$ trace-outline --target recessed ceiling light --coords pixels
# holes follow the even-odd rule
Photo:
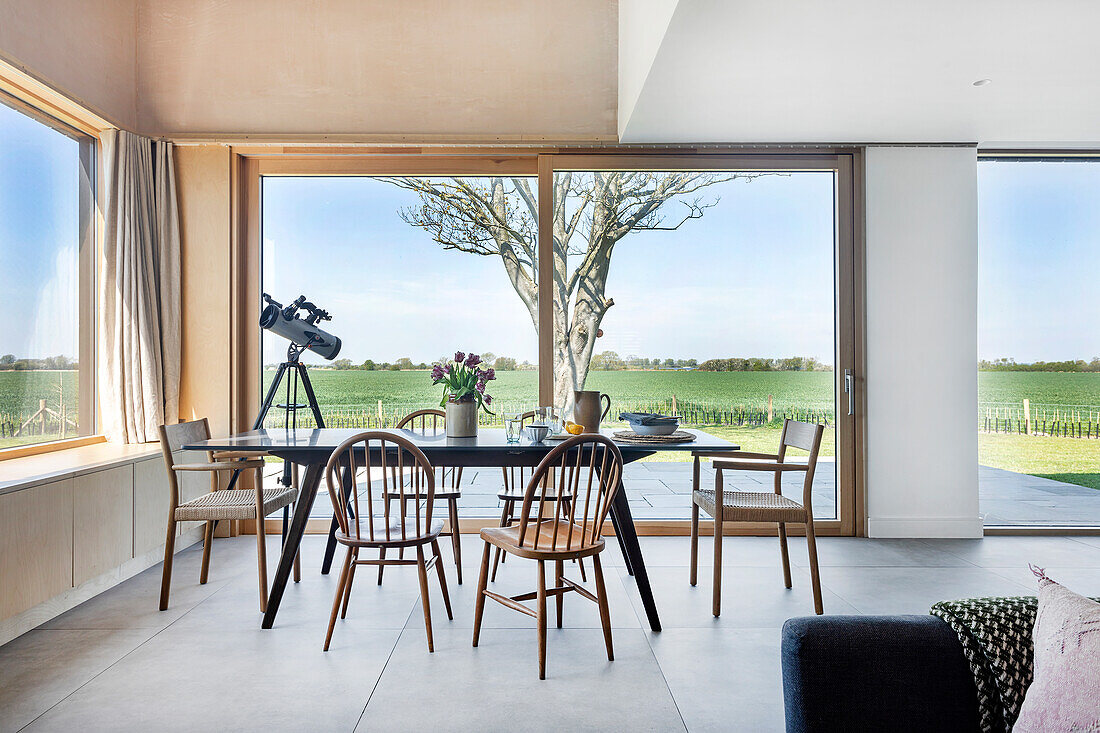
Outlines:
[[[980,79],[974,82],[973,81],[973,86],[978,87],[986,86],[992,82],[992,80],[987,78],[983,78],[985,79]]]

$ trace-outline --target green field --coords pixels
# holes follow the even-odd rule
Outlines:
[[[763,411],[771,394],[777,417],[788,409],[811,410],[833,419],[833,372],[595,371],[589,375],[586,387],[608,393],[612,399],[612,417],[622,410],[652,406],[663,410],[674,395],[680,408],[699,402],[728,413],[741,407]],[[427,371],[342,371],[314,368],[310,374],[329,422],[343,418],[350,424],[367,414],[375,416],[381,400],[387,421],[410,410],[439,404],[440,391],[431,385]],[[1100,488],[1100,440],[981,434],[979,462],[988,465]],[[1026,397],[1034,405],[1093,406],[1100,413],[1100,373],[978,372],[979,402],[1020,405]],[[76,372],[34,371],[30,372],[0,372],[0,446],[41,440],[37,436],[10,438],[11,430],[37,409],[41,398],[52,408],[57,409],[59,384],[63,385],[67,412],[76,410]],[[490,388],[496,411],[528,409],[537,404],[537,373],[533,371],[500,372]],[[775,449],[778,420],[769,425],[751,427],[729,423],[707,428],[752,450]],[[832,431],[828,431],[824,454],[832,455]],[[264,372],[265,387],[274,372]]]

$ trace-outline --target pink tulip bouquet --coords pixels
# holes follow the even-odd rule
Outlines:
[[[438,362],[433,365],[431,376],[433,385],[443,385],[443,392],[440,407],[445,406],[449,401],[458,402],[476,401],[480,409],[484,409],[489,414],[494,414],[488,407],[493,399],[486,391],[486,384],[495,379],[495,371],[491,368],[481,368],[483,363],[479,355],[471,353],[467,355],[460,351],[455,353],[453,360],[449,362]]]

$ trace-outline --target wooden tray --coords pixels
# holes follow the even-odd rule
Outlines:
[[[640,435],[631,430],[622,430],[613,433],[615,440],[628,443],[637,444],[673,444],[691,442],[695,440],[695,435],[684,431],[678,430],[668,435]]]

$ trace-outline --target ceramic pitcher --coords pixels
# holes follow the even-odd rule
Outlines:
[[[582,426],[585,432],[598,432],[600,423],[610,410],[610,397],[597,391],[574,391],[574,422]],[[606,405],[601,412],[601,401],[606,401]]]

